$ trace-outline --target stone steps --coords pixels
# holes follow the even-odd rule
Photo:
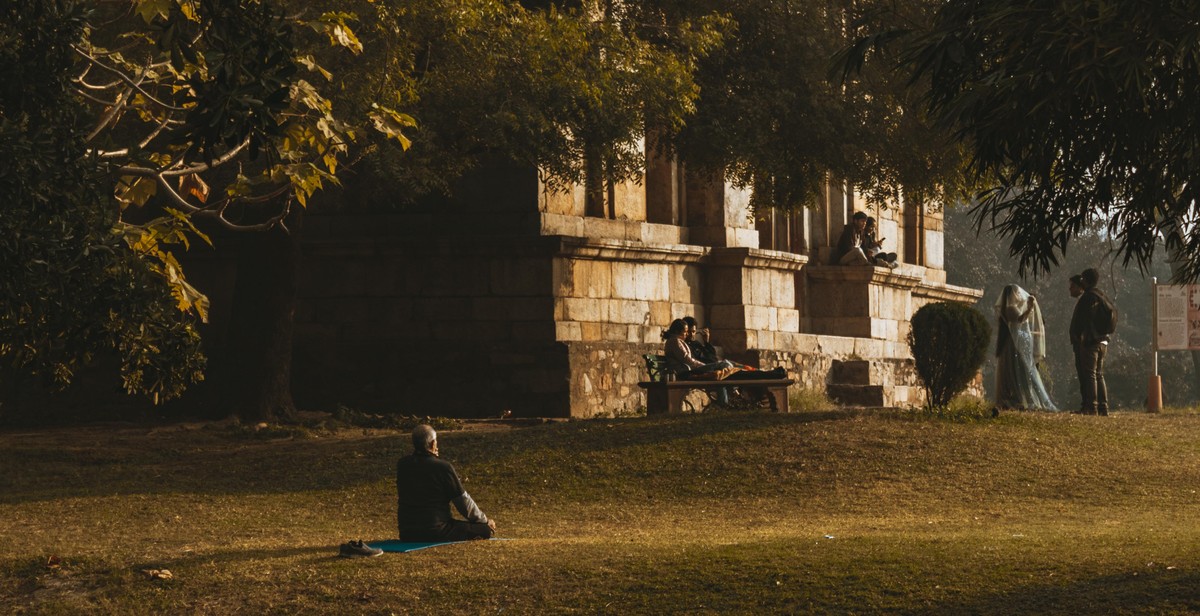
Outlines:
[[[829,374],[827,392],[830,398],[842,405],[860,407],[888,407],[909,401],[909,392],[907,387],[895,387],[894,377],[885,366],[875,361],[864,359],[833,360]]]
[[[828,384],[827,392],[831,399],[840,404],[848,406],[865,407],[880,407],[887,406],[885,398],[885,387],[881,385],[839,384]]]

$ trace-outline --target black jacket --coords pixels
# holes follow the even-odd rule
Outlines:
[[[1071,318],[1069,333],[1072,345],[1077,347],[1107,341],[1109,337],[1105,334],[1099,334],[1095,327],[1095,316],[1099,307],[1102,303],[1101,297],[1103,293],[1098,289],[1094,288],[1086,291],[1077,301]]]

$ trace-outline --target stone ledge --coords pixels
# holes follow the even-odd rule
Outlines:
[[[983,296],[983,290],[947,284],[923,282],[915,287],[912,294],[917,297],[927,298],[937,301],[957,301],[972,304]]]
[[[788,271],[799,271],[808,263],[809,258],[803,255],[787,252],[745,247],[719,247],[712,249],[710,254],[711,264],[721,266],[736,266],[761,268]]]
[[[909,269],[903,266],[895,270],[880,266],[830,265],[810,265],[805,270],[809,280],[820,282],[853,282],[886,285],[894,288],[905,289],[912,289],[922,283],[921,272],[905,271]]]
[[[632,241],[604,239],[592,239],[568,236],[545,236],[553,238],[557,243],[557,256],[581,259],[598,259],[631,262],[643,262],[660,264],[667,263],[698,263],[708,252],[707,248],[697,246],[681,245],[654,246]]]

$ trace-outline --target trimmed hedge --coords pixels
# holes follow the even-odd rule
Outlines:
[[[912,317],[909,341],[918,374],[922,381],[927,395],[927,404],[931,407],[945,406],[952,398],[966,389],[985,361],[991,338],[991,327],[984,315],[972,307],[957,302],[939,302],[923,306]]]

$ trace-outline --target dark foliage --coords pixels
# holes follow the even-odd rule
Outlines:
[[[6,377],[0,388],[10,391],[35,378],[59,386],[69,383],[77,370],[102,355],[119,367],[125,391],[144,393],[156,400],[171,398],[200,377],[203,362],[193,322],[176,308],[167,283],[131,251],[115,228],[117,210],[111,200],[111,181],[100,162],[85,154],[80,127],[86,115],[69,93],[68,83],[74,72],[72,47],[85,31],[84,9],[71,3],[37,2],[0,9],[0,21],[8,25],[0,35],[0,64],[7,73],[0,81],[0,189],[5,198],[0,223],[0,358],[6,365]],[[3,413],[14,413],[11,403]]]
[[[986,357],[990,342],[991,328],[986,318],[977,310],[964,304],[951,302],[942,302],[924,305],[913,315],[909,340],[916,364],[916,368],[926,390],[928,406],[943,407],[956,395],[962,392],[976,376]]]

